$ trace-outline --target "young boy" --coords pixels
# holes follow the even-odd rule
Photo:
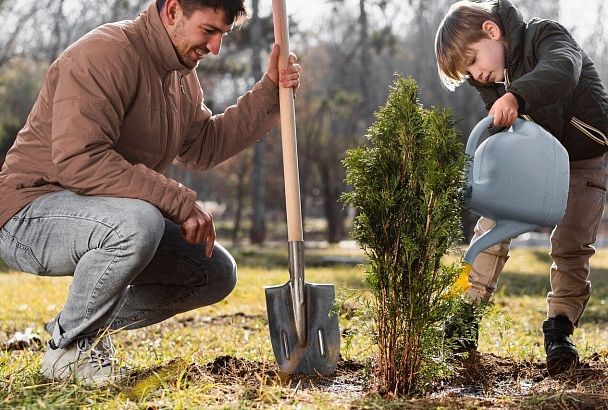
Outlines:
[[[506,0],[484,0],[480,1],[461,1],[453,5],[441,23],[436,34],[435,49],[439,74],[442,82],[450,91],[465,81],[477,88],[497,127],[509,127],[519,115],[537,123],[545,128],[563,144],[570,156],[570,190],[565,216],[551,234],[551,291],[548,295],[548,313],[543,325],[548,370],[551,375],[563,373],[578,363],[578,353],[570,337],[584,310],[590,295],[589,258],[596,252],[593,247],[604,207],[607,181],[608,97],[593,63],[564,27],[553,21],[535,18],[526,23],[515,6]],[[508,257],[509,240],[490,248],[476,258],[470,278],[471,286],[466,295],[472,301],[488,300],[496,289],[497,279]],[[476,238],[493,226],[493,221],[481,217],[475,228]],[[476,348],[477,339],[463,340],[463,347]],[[446,332],[460,336],[458,327],[446,326]]]

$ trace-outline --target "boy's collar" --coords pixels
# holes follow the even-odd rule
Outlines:
[[[523,47],[526,24],[521,13],[519,11],[509,0],[498,0],[498,15],[503,27],[506,44],[506,55],[505,64],[507,69],[512,66],[518,64],[519,60],[523,57]]]

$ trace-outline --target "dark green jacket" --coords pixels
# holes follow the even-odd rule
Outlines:
[[[469,83],[477,88],[488,110],[492,107],[494,102],[507,91],[512,93],[519,99],[519,116],[528,116],[546,129],[564,145],[570,156],[570,160],[580,160],[595,157],[605,152],[608,148],[608,96],[593,63],[564,27],[554,21],[535,18],[526,23],[517,9],[508,0],[499,0],[498,13],[507,44],[505,84],[482,84],[471,79]]]

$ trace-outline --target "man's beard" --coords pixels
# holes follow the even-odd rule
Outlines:
[[[185,66],[190,69],[194,69],[197,67],[199,60],[195,59],[193,60],[191,56],[194,50],[188,46],[185,46],[182,48],[176,45],[177,44],[181,43],[179,42],[185,38],[184,31],[184,23],[182,20],[175,28],[172,36],[174,41],[173,40],[173,45],[177,55],[179,61]]]
[[[194,69],[197,67],[200,60],[193,60],[193,59],[189,57],[191,55],[192,49],[188,49],[187,51],[182,51],[176,48],[176,51],[178,59],[183,65],[190,69]]]

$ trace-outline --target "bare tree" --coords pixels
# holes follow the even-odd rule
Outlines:
[[[45,2],[39,2],[33,1],[28,4],[16,2],[3,2],[0,5],[0,18],[5,22],[10,21],[12,24],[4,24],[1,32],[0,30],[0,68],[14,57],[20,54],[20,43],[24,27],[30,22],[36,18],[40,10],[44,10],[50,3],[49,1]]]
[[[253,210],[250,237],[251,243],[260,244],[264,242],[266,234],[266,208],[265,203],[266,181],[265,152],[265,143],[263,139],[255,143],[253,158],[252,193]],[[259,79],[262,74],[261,58],[262,32],[261,21],[259,17],[259,0],[252,0],[252,14],[250,24],[250,39],[249,44],[251,48],[251,76],[255,79]]]

